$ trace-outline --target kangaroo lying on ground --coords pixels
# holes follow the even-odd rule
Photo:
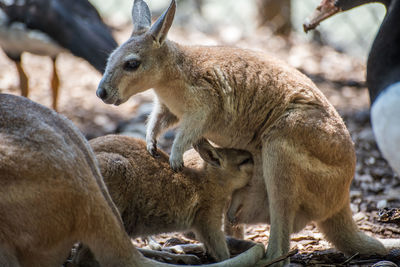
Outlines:
[[[281,61],[263,53],[231,47],[184,46],[171,41],[166,38],[174,17],[176,7],[175,0],[151,27],[149,7],[141,0],[135,0],[132,12],[133,30],[132,37],[110,55],[106,70],[96,93],[105,103],[119,105],[137,93],[153,88],[157,96],[154,108],[149,120],[146,139],[149,152],[155,156],[157,137],[168,128],[179,122],[179,126],[170,157],[170,166],[177,171],[183,166],[182,154],[200,138],[205,137],[220,146],[247,150],[252,153],[255,164],[254,175],[249,186],[234,194],[233,201],[240,212],[233,212],[236,221],[242,223],[253,223],[266,222],[271,224],[271,231],[266,255],[268,260],[278,257],[288,252],[291,233],[299,231],[310,221],[316,221],[322,232],[339,250],[351,255],[357,252],[361,254],[388,253],[380,241],[361,233],[354,222],[349,205],[349,190],[355,169],[356,158],[353,144],[345,125],[335,109],[309,78]]]
[[[112,135],[91,139],[90,144],[97,158],[104,181],[113,200],[120,212],[127,232],[132,238],[160,233],[193,229],[200,241],[204,243],[207,250],[215,260],[221,261],[229,258],[229,253],[222,230],[222,216],[228,201],[234,190],[244,187],[252,177],[253,163],[251,154],[246,151],[231,149],[214,148],[203,138],[195,147],[199,154],[192,150],[185,153],[185,163],[188,168],[184,168],[182,172],[176,173],[169,168],[168,155],[160,151],[160,158],[154,158],[147,152],[145,142],[131,137]]]
[[[51,110],[22,97],[0,94],[0,267],[17,267],[21,266],[38,267],[61,266],[66,259],[74,242],[81,241],[88,245],[101,266],[112,267],[141,266],[173,266],[144,258],[134,247],[125,231],[117,209],[113,203],[104,184],[94,155],[88,143],[79,131],[70,121]],[[248,266],[264,251],[258,245],[241,255],[213,266]]]

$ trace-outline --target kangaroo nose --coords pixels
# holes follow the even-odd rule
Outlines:
[[[103,100],[107,98],[107,92],[104,88],[100,87],[99,87],[96,92],[96,94],[99,98]]]

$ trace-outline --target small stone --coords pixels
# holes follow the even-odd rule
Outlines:
[[[366,217],[364,213],[363,212],[360,212],[356,213],[353,217],[354,221],[358,222],[359,221],[364,220]]]
[[[387,204],[387,200],[380,200],[379,202],[378,200],[377,207],[378,209],[382,209],[386,207],[387,207],[388,203]]]
[[[367,174],[363,174],[363,175],[358,176],[356,179],[361,182],[364,183],[372,183],[373,181],[373,177],[372,179],[371,175]]]
[[[389,230],[385,230],[384,233],[385,236],[390,236],[394,233],[393,232]]]
[[[362,212],[366,212],[368,210],[368,206],[367,203],[361,203],[360,206],[360,211]]]
[[[372,169],[371,170],[371,175],[375,177],[375,178],[379,178],[384,176],[386,173],[387,172],[386,169],[377,167]]]
[[[357,204],[355,204],[351,203],[350,206],[351,209],[353,213],[355,213],[359,212],[359,208]]]
[[[362,196],[362,192],[359,190],[351,190],[350,193],[350,197],[351,199],[356,198],[360,198]]]
[[[359,138],[365,140],[365,141],[374,142],[375,140],[375,138],[373,132],[371,128],[364,128],[359,134]]]
[[[369,157],[366,161],[366,164],[369,165],[373,165],[376,161],[377,160],[373,157]]]

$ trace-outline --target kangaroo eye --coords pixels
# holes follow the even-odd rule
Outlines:
[[[124,63],[123,68],[126,71],[133,71],[137,70],[141,63],[139,60],[129,60]]]

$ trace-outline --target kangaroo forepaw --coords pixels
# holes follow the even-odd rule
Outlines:
[[[147,151],[155,158],[161,157],[160,156],[159,152],[158,154],[157,146],[157,142],[155,141],[151,142],[147,142]]]
[[[173,171],[178,172],[182,171],[182,170],[184,166],[183,160],[182,157],[177,159],[174,156],[173,158],[173,154],[171,154],[170,159],[170,165]]]

